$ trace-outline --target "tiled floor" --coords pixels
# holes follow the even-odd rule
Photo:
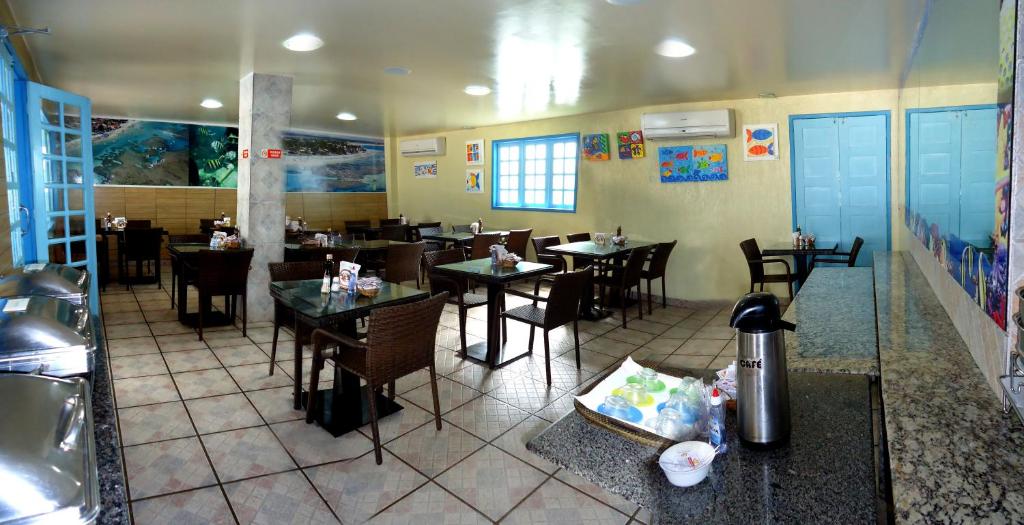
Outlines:
[[[291,409],[291,335],[282,331],[274,376],[269,376],[271,324],[249,323],[247,338],[235,327],[211,329],[205,342],[175,320],[166,289],[139,285],[131,293],[112,285],[102,298],[133,518],[138,524],[263,523],[439,523],[645,523],[644,510],[526,451],[525,442],[572,409],[573,393],[626,356],[692,367],[725,367],[735,356],[726,309],[660,308],[622,330],[618,317],[580,324],[582,370],[576,370],[571,330],[552,332],[552,387],[546,386],[542,343],[534,356],[495,371],[458,358],[458,319],[454,309],[446,308],[436,340],[443,428],[435,431],[428,375],[424,370],[398,381],[399,402],[407,408],[380,421],[385,464],[375,465],[368,426],[336,439],[318,427],[304,422],[302,413]],[[472,310],[467,329],[470,345],[486,333],[483,308]],[[525,344],[525,327],[509,322],[510,344]],[[519,303],[509,295],[509,307]]]

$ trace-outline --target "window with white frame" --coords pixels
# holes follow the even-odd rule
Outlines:
[[[523,209],[545,211],[562,211],[575,212],[576,203],[579,134],[562,135],[493,141],[492,146],[493,169],[492,174],[492,207],[498,209]]]

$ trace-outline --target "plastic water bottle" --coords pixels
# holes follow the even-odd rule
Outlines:
[[[727,452],[727,441],[725,421],[725,411],[720,392],[716,386],[712,391],[710,401],[709,441],[710,445],[718,449],[718,455]]]

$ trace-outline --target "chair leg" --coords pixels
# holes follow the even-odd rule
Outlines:
[[[374,448],[376,464],[382,464],[382,455],[379,432],[376,402],[377,395],[375,395],[376,389],[375,385],[370,385],[369,389],[370,395],[368,395],[369,409],[371,422],[371,426]]]
[[[158,285],[158,289],[162,289],[161,268],[161,263],[158,257],[155,262],[155,275]]]
[[[202,295],[200,295],[199,300],[198,325],[198,337],[200,341],[203,341],[203,329],[204,313],[205,305],[209,302],[209,298]]]
[[[789,297],[790,301],[792,301],[794,297],[792,281],[791,280],[787,280],[787,284]]]
[[[394,401],[396,393],[396,384],[394,380],[393,380],[388,383],[388,398],[390,401]]]
[[[575,348],[576,364],[578,370],[582,369],[581,368],[581,358],[578,325],[578,321],[574,319],[573,322],[573,327]]]
[[[242,327],[243,337],[247,337],[247,294],[243,293],[241,296],[242,302]]]
[[[432,362],[429,367],[430,380],[432,393],[434,413],[435,423],[436,430],[441,430],[442,426],[440,414],[439,396],[438,391],[435,366]]]
[[[550,356],[550,352],[548,330],[544,328],[543,334],[545,357],[545,365],[546,373],[547,385],[550,386],[552,382],[551,377]]]
[[[310,367],[310,389],[307,398],[307,407],[306,420],[307,424],[314,422],[316,411],[316,401],[318,397],[315,385],[319,385],[319,380],[320,370],[323,366],[322,348],[318,345],[314,345],[312,361]],[[370,395],[371,400],[374,396]]]
[[[507,320],[503,315],[501,318],[502,343],[507,343],[507,337],[508,333],[507,328]],[[504,291],[502,294],[500,301],[500,312],[505,312],[505,306]]]
[[[652,279],[647,279],[647,299],[648,313],[653,315],[652,302],[652,296],[651,285]]]
[[[637,287],[637,299],[639,319],[642,320],[643,318],[643,300],[642,295],[641,286],[638,282]],[[650,293],[648,290],[648,304],[650,301]]]
[[[275,320],[274,324],[272,340],[272,346],[269,373],[270,377],[274,375],[274,367],[276,360],[277,343],[278,343],[279,332],[280,324]]]
[[[625,287],[622,287],[620,293],[622,325],[623,329],[627,328],[627,308],[626,304],[628,295]]]
[[[175,306],[176,281],[176,272],[172,271],[171,296],[171,308],[173,309]]]
[[[467,355],[466,330],[466,322],[467,313],[464,308],[460,308],[459,311],[460,331],[461,349],[461,356],[459,357],[465,358]]]
[[[662,305],[664,309],[667,309],[667,299],[665,278],[664,275],[661,277],[662,297]]]
[[[537,328],[535,326],[531,324],[530,327],[530,333],[529,337],[528,346],[529,353],[531,353],[532,355],[533,348],[535,328]]]

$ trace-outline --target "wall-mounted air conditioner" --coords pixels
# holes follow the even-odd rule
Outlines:
[[[645,138],[649,140],[665,140],[713,137],[734,137],[734,115],[732,109],[646,114],[642,114],[642,129]]]
[[[400,141],[399,147],[401,155],[406,157],[425,156],[441,156],[445,155],[446,147],[446,142],[445,137],[435,137],[431,138],[406,140]]]

